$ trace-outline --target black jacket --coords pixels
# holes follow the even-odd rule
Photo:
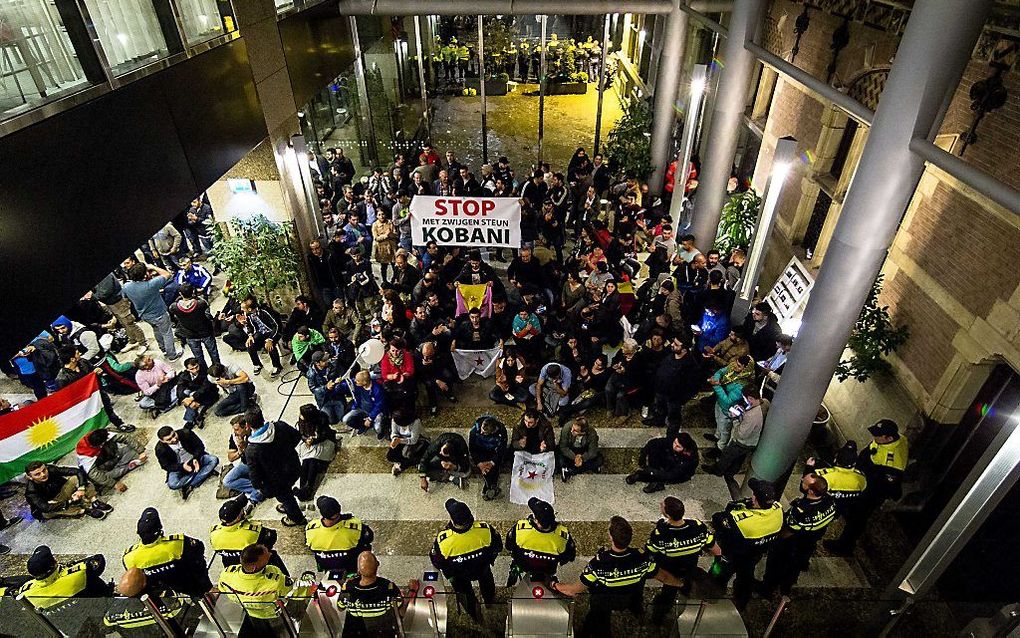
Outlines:
[[[301,438],[299,433],[295,428],[283,421],[269,422],[266,432],[260,432],[261,428],[253,432],[249,439],[244,454],[244,461],[249,468],[252,485],[268,498],[272,498],[290,491],[300,474],[300,462],[296,449]]]
[[[699,456],[696,450],[689,454],[677,454],[672,447],[672,439],[668,437],[653,438],[646,443],[639,456],[639,465],[643,468],[655,471],[664,483],[678,483],[686,481],[693,477],[699,462]]]
[[[177,336],[182,339],[202,339],[215,336],[215,327],[208,303],[204,300],[200,299],[193,300],[193,304],[189,304],[182,298],[170,306],[169,312],[177,321]]]
[[[763,361],[771,357],[777,350],[776,341],[782,331],[777,321],[771,320],[764,327],[753,333],[755,322],[749,312],[744,321],[743,325],[747,338],[751,357],[756,361]]]
[[[429,472],[442,471],[441,462],[445,460],[457,463],[456,471],[465,472],[469,471],[470,465],[467,442],[459,433],[445,432],[436,437],[425,453],[419,465],[419,473],[423,475]],[[451,454],[447,457],[442,457],[439,452],[447,443],[451,444]]]
[[[168,473],[173,472],[182,472],[183,468],[174,450],[166,443],[160,441],[155,444],[155,454],[160,467]],[[206,453],[203,441],[191,430],[181,429],[176,431],[182,448],[197,459]]]
[[[43,513],[57,510],[58,506],[49,502],[59,493],[68,479],[73,476],[77,476],[79,487],[83,487],[88,483],[85,471],[80,467],[67,467],[52,465],[47,465],[49,473],[48,480],[41,484],[28,479],[26,485],[26,499],[33,517],[40,521],[43,517]]]

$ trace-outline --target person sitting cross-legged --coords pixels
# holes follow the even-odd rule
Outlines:
[[[242,414],[257,401],[255,386],[247,372],[238,366],[231,364],[213,364],[208,371],[209,380],[223,390],[226,395],[212,408],[217,418]]]
[[[588,419],[580,415],[570,423],[564,425],[560,431],[557,449],[561,475],[564,481],[568,481],[572,476],[587,472],[596,473],[600,471],[603,461],[603,457],[600,451],[598,434],[595,428],[589,424]]]
[[[185,407],[184,420],[185,427],[190,429],[196,427],[200,429],[204,426],[206,412],[216,403],[219,397],[218,386],[209,380],[206,368],[203,362],[197,358],[188,358],[185,362],[185,371],[176,377],[178,381],[177,386],[178,395],[181,399],[181,404]]]
[[[97,498],[95,488],[88,480],[84,469],[80,467],[73,468],[45,464],[40,461],[31,461],[25,467],[26,480],[25,496],[33,517],[38,520],[81,517],[84,513],[95,519],[104,519],[114,508]]]
[[[193,490],[200,485],[211,475],[218,475],[216,468],[219,462],[217,457],[207,452],[204,444],[197,434],[187,429],[175,430],[168,426],[163,426],[157,432],[158,442],[155,447],[155,454],[160,466],[167,474],[167,486],[172,490],[180,490],[182,498],[186,500]]]
[[[144,395],[138,403],[139,407],[149,411],[150,417],[155,418],[176,406],[179,400],[177,385],[176,372],[166,363],[144,354],[138,356],[135,362],[137,369],[135,380]]]
[[[351,386],[353,396],[352,409],[343,418],[343,423],[354,430],[355,434],[363,434],[370,429],[374,429],[379,439],[383,439],[385,435],[386,405],[386,395],[381,385],[373,381],[368,371],[362,370],[355,375],[355,382]]]
[[[425,492],[429,491],[430,481],[451,482],[457,485],[461,489],[465,489],[470,471],[470,463],[467,443],[460,434],[453,432],[445,432],[436,437],[425,453],[419,465],[420,487]]]
[[[115,489],[119,492],[127,491],[127,486],[121,479],[126,474],[144,464],[148,458],[143,445],[132,437],[122,434],[111,432],[104,427],[92,431],[81,438],[76,447],[79,466],[85,470],[88,478],[98,490]]]

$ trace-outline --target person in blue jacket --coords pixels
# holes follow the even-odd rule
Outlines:
[[[706,439],[715,442],[719,450],[723,450],[729,442],[732,428],[732,420],[739,417],[739,413],[733,415],[730,409],[743,403],[742,389],[754,379],[754,360],[748,355],[741,355],[719,370],[708,380],[716,397],[715,415],[716,425],[716,432],[703,435]]]
[[[710,302],[705,309],[696,330],[694,330],[697,339],[696,344],[699,353],[704,354],[706,347],[714,346],[727,338],[730,332],[730,322],[717,303]]]
[[[471,464],[475,466],[483,477],[484,481],[482,492],[483,499],[487,501],[497,499],[502,491],[499,485],[499,475],[507,447],[508,435],[506,426],[492,415],[487,414],[476,419],[469,433],[469,448]]]
[[[387,410],[385,392],[381,385],[373,381],[368,371],[363,370],[356,373],[354,385],[349,385],[353,399],[352,408],[343,418],[344,424],[353,429],[356,434],[363,434],[373,428],[381,441],[386,435],[386,424]]]

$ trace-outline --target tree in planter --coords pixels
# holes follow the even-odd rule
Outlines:
[[[756,225],[762,200],[753,190],[749,189],[745,192],[733,195],[723,207],[717,237],[713,247],[726,257],[737,247],[748,247]]]
[[[841,381],[853,378],[860,382],[866,382],[872,375],[888,373],[892,368],[885,357],[895,351],[909,339],[909,328],[905,326],[894,326],[890,318],[887,306],[880,306],[878,300],[882,289],[884,276],[880,274],[875,281],[859,317],[853,329],[847,345],[850,352],[849,358],[841,360],[836,370],[836,377]]]
[[[623,115],[610,132],[605,145],[605,152],[614,171],[632,174],[642,182],[646,181],[652,171],[650,141],[650,134],[652,123],[652,108],[648,99],[632,99],[627,105]]]
[[[229,234],[220,224],[214,227],[215,242],[211,254],[214,263],[225,271],[232,284],[232,295],[241,298],[251,295],[263,300],[272,300],[274,293],[286,288],[297,289],[299,277],[299,259],[292,246],[293,222],[276,223],[269,220],[264,215],[256,215],[248,219],[231,218]]]

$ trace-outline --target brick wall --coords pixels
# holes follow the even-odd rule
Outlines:
[[[1015,188],[1020,188],[1020,126],[1020,74],[1016,70],[1004,73],[1003,83],[1008,92],[1008,99],[1003,107],[985,115],[977,131],[978,141],[966,149],[963,159]],[[970,109],[969,92],[974,83],[990,76],[990,68],[986,62],[973,59],[969,64],[954,96],[941,130],[942,133],[963,133],[970,129],[975,114]]]
[[[777,137],[792,136],[797,139],[801,157],[805,156],[806,151],[813,151],[818,141],[821,130],[821,120],[824,108],[820,102],[789,83],[783,82],[775,95],[765,131],[768,137],[773,136]],[[793,221],[801,195],[801,178],[808,167],[803,163],[798,162],[794,173],[788,178],[777,206],[778,216],[788,227]],[[774,148],[769,151],[770,158]]]
[[[900,359],[911,371],[927,392],[931,392],[939,380],[943,371],[952,359],[953,351],[949,345],[959,325],[911,278],[901,271],[885,282],[881,303],[890,305],[890,314],[894,323],[898,325],[907,324],[910,328],[910,337],[897,353]]]
[[[1020,284],[1020,265],[1016,262],[1020,251],[1020,229],[985,210],[979,203],[943,183],[939,183],[931,196],[921,201],[907,229],[910,238],[903,241],[902,250],[943,288],[975,316],[986,317],[996,298],[1008,299]]]

